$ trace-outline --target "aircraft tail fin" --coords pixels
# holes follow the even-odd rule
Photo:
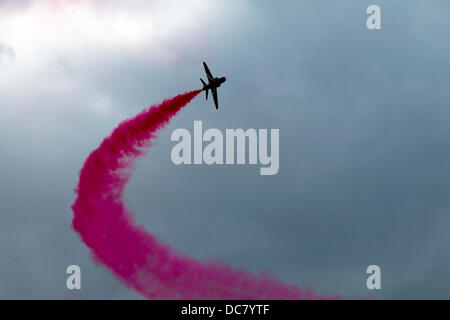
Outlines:
[[[206,86],[206,84],[202,78],[200,78],[201,81],[203,85],[203,90]],[[206,101],[208,98],[208,90],[210,89],[206,89]]]

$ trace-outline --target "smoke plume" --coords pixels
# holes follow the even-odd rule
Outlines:
[[[316,295],[311,289],[301,289],[273,278],[264,273],[254,275],[248,272],[236,269],[217,261],[199,261],[176,252],[169,246],[162,243],[142,227],[135,224],[133,214],[124,206],[123,197],[124,189],[139,157],[143,156],[156,138],[156,133],[164,127],[176,113],[199,94],[202,90],[194,90],[166,100],[143,111],[136,116],[121,123],[87,158],[79,174],[79,183],[75,191],[77,196],[72,208],[74,215],[72,228],[80,235],[83,242],[90,248],[95,261],[111,270],[116,277],[128,287],[134,289],[145,297],[153,299],[315,299],[336,297]]]

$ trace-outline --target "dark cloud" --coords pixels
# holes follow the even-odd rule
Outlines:
[[[209,21],[200,35],[208,41],[200,49],[185,42],[170,48],[178,52],[174,60],[156,59],[148,65],[126,52],[113,50],[82,63],[68,56],[54,61],[72,80],[83,84],[82,95],[73,101],[49,94],[41,94],[32,120],[15,115],[0,120],[0,174],[0,199],[3,205],[0,217],[0,237],[2,282],[0,298],[135,298],[136,294],[122,287],[105,269],[94,266],[87,249],[70,229],[73,192],[83,160],[122,118],[133,115],[143,107],[183,90],[198,87],[202,70],[201,61],[206,58],[214,73],[227,75],[228,80],[219,92],[222,109],[217,112],[200,96],[176,117],[140,164],[127,189],[127,203],[136,214],[136,220],[178,250],[201,259],[208,256],[219,257],[234,266],[257,272],[263,268],[287,282],[300,285],[307,283],[316,288],[351,296],[368,294],[365,270],[369,264],[379,264],[382,272],[382,290],[376,294],[383,298],[450,298],[448,282],[449,202],[450,155],[448,75],[449,25],[443,2],[428,2],[426,7],[419,1],[381,3],[383,31],[370,31],[365,28],[365,11],[370,1],[268,2],[253,3],[231,2],[218,21]],[[193,120],[203,120],[204,128],[280,128],[280,172],[275,176],[261,177],[257,166],[174,166],[170,160],[170,132],[181,127],[192,129]],[[68,264],[80,264],[85,277],[83,290],[78,294],[66,291],[64,270]],[[102,117],[84,106],[96,95],[112,97],[114,112]],[[53,113],[38,113],[44,104],[58,106]]]

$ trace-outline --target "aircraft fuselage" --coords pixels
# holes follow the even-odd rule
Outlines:
[[[203,91],[210,89],[217,88],[221,86],[221,84],[225,82],[226,81],[226,77],[219,77],[221,78],[215,77],[217,78],[209,79],[209,83],[205,86],[203,87]]]

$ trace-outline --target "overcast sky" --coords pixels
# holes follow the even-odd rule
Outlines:
[[[219,91],[220,111],[200,95],[169,124],[145,159],[141,160],[126,191],[126,204],[136,215],[137,222],[182,253],[198,258],[217,257],[233,266],[256,272],[263,269],[289,283],[348,296],[374,294],[366,288],[366,267],[372,264],[381,266],[382,288],[375,293],[378,298],[450,298],[450,109],[449,19],[450,3],[442,1],[398,0],[363,1],[359,0],[275,1],[143,1],[39,1],[0,1],[0,298],[116,299],[141,297],[118,282],[105,268],[93,265],[89,250],[70,227],[75,186],[85,158],[120,121],[165,98],[200,86],[199,77],[204,77],[201,61],[207,60],[213,73],[228,78]],[[280,128],[280,170],[276,176],[260,176],[258,166],[175,166],[170,159],[170,133],[177,128],[193,129],[193,120],[203,120],[203,128]],[[65,286],[67,265],[78,264],[82,271],[82,291],[68,291]],[[382,11],[382,30],[369,31],[366,27],[366,7],[378,3]]]

